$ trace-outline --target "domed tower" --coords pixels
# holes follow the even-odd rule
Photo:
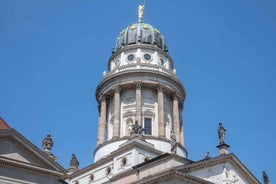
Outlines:
[[[96,98],[99,104],[98,145],[94,153],[95,162],[107,156],[135,139],[140,139],[144,144],[144,148],[138,148],[148,150],[149,148],[155,150],[155,154],[164,153],[174,153],[185,158],[187,154],[184,144],[184,136],[182,114],[183,104],[186,96],[184,87],[177,77],[172,58],[170,56],[163,36],[158,29],[142,21],[143,11],[143,6],[139,6],[139,21],[122,30],[117,38],[116,45],[108,62],[108,69],[96,90]],[[144,152],[145,156],[153,157],[151,153]]]

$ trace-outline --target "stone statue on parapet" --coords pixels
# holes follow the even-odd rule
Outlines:
[[[137,122],[136,120],[134,125],[132,125],[132,129],[130,134],[132,135],[136,135],[134,134],[138,135],[142,135],[143,131],[144,133],[144,128],[140,125],[138,124],[138,120]]]
[[[263,173],[263,178],[264,184],[269,184],[269,178],[266,172],[264,170]]]
[[[173,130],[172,129],[170,139],[171,149],[171,153],[176,153],[177,147],[176,137]]]
[[[218,128],[218,132],[219,144],[222,145],[220,144],[225,144],[224,140],[226,133],[226,131],[222,125],[222,124],[220,121]]]
[[[75,154],[72,154],[72,156],[70,162],[70,166],[69,170],[73,172],[77,171],[79,166],[79,161],[77,159]]]
[[[52,139],[50,134],[47,134],[45,138],[43,139],[42,144],[44,152],[45,153],[52,159],[56,161],[57,158],[51,153],[51,150],[54,144],[54,141]]]
[[[209,152],[206,152],[205,157],[205,159],[210,159],[211,157]]]
[[[43,140],[42,145],[45,153],[46,152],[50,152],[52,147],[53,147],[54,143],[52,139],[50,134],[47,134],[45,138]]]

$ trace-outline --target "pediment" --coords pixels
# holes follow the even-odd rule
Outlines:
[[[234,154],[230,154],[226,155],[222,155],[214,158],[206,159],[178,167],[177,170],[184,173],[188,173],[193,176],[209,181],[215,183],[220,183],[243,184],[258,184],[260,183],[255,177],[241,162]]]
[[[44,152],[39,149],[24,137],[14,130],[12,129],[7,129],[5,130],[0,130],[0,162],[4,162],[6,164],[14,166],[20,168],[30,169],[31,168],[36,169],[49,170],[55,172],[64,172],[64,168],[57,163],[46,155]]]

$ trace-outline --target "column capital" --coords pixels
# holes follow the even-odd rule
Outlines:
[[[159,84],[156,88],[158,92],[163,92],[163,86]]]
[[[174,92],[173,96],[173,100],[175,100],[179,101],[179,97],[176,92],[175,94]]]
[[[118,86],[114,86],[112,89],[116,92],[114,93],[119,93],[121,91],[121,87],[117,85]]]
[[[134,81],[134,86],[135,84],[136,89],[141,89],[142,83],[141,81]]]
[[[179,108],[181,113],[183,111],[184,107],[183,103],[179,103]]]
[[[102,94],[101,94],[99,99],[101,102],[104,101],[102,102],[106,101],[107,97],[106,95]]]

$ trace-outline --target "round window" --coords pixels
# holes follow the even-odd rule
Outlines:
[[[164,65],[165,63],[163,59],[161,57],[159,60],[159,65],[165,66]]]
[[[133,54],[129,54],[127,57],[128,62],[129,61],[133,61],[135,57]]]
[[[144,58],[146,61],[150,61],[151,59],[151,55],[149,54],[144,54]]]

